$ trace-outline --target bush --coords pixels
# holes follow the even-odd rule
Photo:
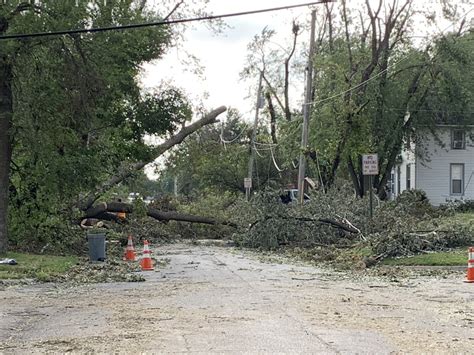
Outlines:
[[[351,234],[318,221],[321,218],[332,218],[338,221],[348,220],[361,225],[367,220],[367,209],[364,205],[364,201],[356,198],[349,186],[343,186],[326,193],[319,192],[313,194],[310,201],[301,206],[292,204],[286,205],[281,202],[279,196],[282,191],[272,190],[263,191],[254,196],[250,202],[241,201],[233,206],[233,221],[241,227],[234,236],[234,240],[240,245],[264,249],[275,249],[282,245],[288,245],[299,246],[307,248],[319,245],[346,245],[349,240],[353,238]]]
[[[448,216],[451,212],[431,206],[424,192],[417,190],[406,191],[393,201],[377,201],[373,219],[369,219],[368,198],[358,199],[349,185],[343,185],[326,193],[318,192],[311,194],[311,200],[302,206],[282,204],[279,200],[279,191],[268,190],[255,195],[250,202],[240,201],[233,205],[233,221],[240,226],[233,239],[242,246],[264,249],[276,249],[283,245],[288,245],[303,248],[327,247],[336,248],[352,246],[362,247],[380,258],[388,256],[408,255],[423,251],[438,250],[467,245],[473,241],[474,231],[461,227],[454,223],[447,227],[443,225],[443,230],[438,230],[439,220]],[[361,230],[360,234],[350,233],[342,229],[318,222],[319,219],[329,219]],[[366,240],[365,245],[360,245],[361,238]]]

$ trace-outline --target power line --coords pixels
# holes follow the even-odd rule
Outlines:
[[[239,133],[233,138],[229,140],[225,140],[224,138],[223,125],[222,127],[220,137],[220,141],[225,144],[229,144],[233,143],[238,140],[247,129],[249,125],[247,122],[245,125]]]
[[[368,79],[344,91],[326,98],[310,102],[303,105],[311,105],[316,104],[323,103],[344,95],[365,85],[371,81],[377,78],[390,69],[395,66],[396,66],[410,57],[408,56],[407,56],[390,65],[386,68]]]
[[[337,0],[322,0],[318,1],[294,5],[290,5],[256,10],[216,15],[211,15],[199,17],[179,19],[167,21],[159,21],[135,24],[116,26],[101,27],[86,29],[77,29],[57,31],[17,34],[6,35],[0,36],[0,40],[19,39],[43,37],[85,33],[94,33],[119,30],[133,29],[158,26],[202,21],[249,15],[261,13],[277,11],[309,6],[326,3],[334,2]]]

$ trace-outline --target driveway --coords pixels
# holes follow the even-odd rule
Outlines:
[[[159,247],[155,252],[159,259],[170,260],[166,267],[144,274],[147,281],[139,283],[114,283],[89,285],[49,284],[0,288],[0,354],[59,352],[178,353],[308,353],[347,354],[362,353],[377,354],[400,353],[471,353],[474,348],[474,284],[462,283],[463,273],[454,273],[440,277],[412,277],[393,282],[387,279],[331,271],[303,265],[292,265],[281,259],[260,260],[258,254],[231,248],[176,244]]]

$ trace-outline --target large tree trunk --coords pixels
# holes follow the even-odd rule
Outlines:
[[[12,141],[10,136],[11,132],[12,119],[12,101],[11,82],[12,74],[11,67],[6,58],[3,54],[0,58],[0,253],[6,253],[8,246],[8,229],[7,225],[8,207],[9,176],[12,150]]]
[[[213,218],[186,214],[174,211],[160,211],[154,208],[147,207],[146,212],[148,216],[160,221],[168,221],[172,220],[185,222],[206,224],[215,225],[219,224],[235,226],[233,223],[225,221],[220,221]],[[120,212],[133,213],[133,205],[121,202],[107,202],[109,203],[102,202],[92,207],[85,211],[84,219],[114,220],[118,222],[122,222],[118,217],[114,218],[110,216],[115,216],[115,213]]]
[[[271,94],[268,90],[265,95],[268,105],[268,109],[270,116],[270,128],[272,140],[273,145],[278,143],[276,133],[276,121],[277,123],[276,112],[273,103]]]
[[[148,164],[152,162],[168,150],[180,143],[188,136],[204,126],[210,124],[217,122],[217,116],[226,111],[226,106],[222,106],[212,111],[201,119],[188,126],[184,127],[177,133],[155,148],[153,157],[149,160],[127,165],[120,167],[117,174],[112,176],[106,181],[97,187],[87,195],[80,199],[77,205],[80,209],[84,211],[90,208],[101,195],[127,178],[133,175],[133,173],[142,169]]]

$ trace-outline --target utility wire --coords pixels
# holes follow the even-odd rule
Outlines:
[[[271,156],[273,163],[275,167],[279,173],[285,170],[280,168],[279,167],[277,164],[274,154],[273,148],[269,151],[271,152]]]
[[[330,101],[333,99],[344,95],[365,85],[371,81],[377,78],[390,69],[395,66],[408,59],[409,55],[405,57],[404,57],[398,61],[390,65],[385,69],[376,74],[368,79],[344,91],[326,98],[318,100],[303,104],[303,106],[306,105],[310,105],[317,104],[325,102]]]
[[[221,142],[225,144],[229,144],[233,143],[238,140],[247,129],[249,125],[249,124],[246,123],[242,130],[233,138],[230,140],[225,140],[223,136],[224,135],[223,128],[221,130],[220,138]]]
[[[125,25],[117,26],[99,27],[87,29],[77,29],[57,31],[47,32],[27,33],[6,35],[0,36],[0,40],[6,40],[56,36],[85,33],[94,33],[119,30],[135,29],[140,28],[151,27],[183,23],[195,22],[232,17],[243,16],[261,13],[278,11],[327,3],[334,2],[337,0],[321,0],[318,1],[292,5],[255,10],[217,15],[211,15],[199,17],[178,19],[166,21],[159,21]]]

